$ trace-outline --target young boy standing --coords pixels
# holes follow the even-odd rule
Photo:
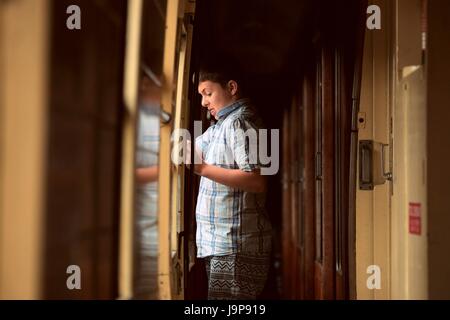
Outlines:
[[[257,155],[259,150],[258,131],[261,127],[261,122],[248,99],[243,99],[240,76],[231,67],[222,61],[220,65],[209,65],[200,70],[198,91],[202,97],[202,104],[218,122],[211,126],[204,134],[196,139],[196,147],[204,162],[195,165],[194,170],[201,177],[196,212],[197,229],[196,240],[198,257],[205,258],[208,281],[208,299],[256,299],[264,287],[269,269],[269,259],[271,247],[271,226],[265,210],[266,177],[261,174]]]

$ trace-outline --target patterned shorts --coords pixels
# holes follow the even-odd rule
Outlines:
[[[224,256],[212,256],[205,258],[205,262],[208,281],[208,300],[215,300],[219,299],[228,300],[254,300],[263,291],[269,269],[269,255],[251,255],[238,253]]]

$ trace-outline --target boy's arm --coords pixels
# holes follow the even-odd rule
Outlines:
[[[213,165],[208,164],[204,163],[195,165],[195,173],[205,177],[214,181],[232,188],[240,189],[248,192],[257,193],[262,193],[266,191],[267,185],[266,177],[261,175],[260,176],[259,168],[251,172],[246,172],[239,169],[229,169],[223,168]]]

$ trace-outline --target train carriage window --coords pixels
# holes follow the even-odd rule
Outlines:
[[[138,106],[136,129],[135,181],[134,254],[133,299],[158,299],[158,253],[159,249],[158,242],[158,202],[159,197],[158,186],[160,129],[161,121],[161,101],[163,57],[166,1],[144,1],[142,27],[140,73],[139,83]]]

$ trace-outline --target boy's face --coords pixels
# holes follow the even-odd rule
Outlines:
[[[220,110],[229,105],[235,102],[237,99],[236,92],[237,94],[237,83],[234,81],[229,81],[226,88],[224,88],[218,83],[214,82],[207,80],[209,81],[200,82],[198,87],[198,91],[202,97],[202,106],[207,108],[213,116],[217,119],[217,115]]]

